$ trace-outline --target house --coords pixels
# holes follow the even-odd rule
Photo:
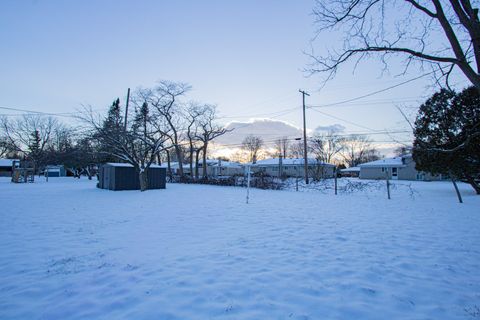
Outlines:
[[[63,165],[47,165],[43,171],[45,176],[52,177],[66,177],[67,175],[67,171]]]
[[[244,166],[237,162],[233,162],[214,159],[207,159],[206,162],[207,166],[206,167],[208,177],[243,175],[244,173]],[[184,163],[183,168],[184,174],[194,176],[196,166],[193,162],[193,171],[194,172],[190,173],[190,163]],[[178,162],[171,162],[170,167],[173,175],[178,175],[179,167]],[[203,160],[199,161],[198,171],[199,177],[203,177]],[[164,163],[160,166],[167,169],[168,163]]]
[[[360,167],[352,167],[348,168],[342,169],[340,171],[340,175],[343,177],[359,177],[360,173]]]
[[[100,188],[117,191],[118,190],[139,190],[140,188],[139,176],[136,170],[131,164],[123,163],[106,163],[100,167],[98,178],[99,181],[97,186]],[[166,189],[166,169],[156,165],[151,165],[148,171],[148,189]]]
[[[305,171],[304,158],[288,158],[284,159],[280,158],[272,158],[258,161],[254,164],[250,164],[252,173],[258,173],[262,172],[270,176],[285,177],[305,177]],[[310,177],[325,178],[334,178],[335,165],[330,164],[318,161],[312,158],[308,158],[308,172]]]
[[[18,167],[19,161],[20,160],[14,159],[0,159],[0,177],[10,177],[12,176],[13,168],[14,160],[15,162],[15,163]]]
[[[415,170],[415,163],[412,157],[409,153],[408,155],[382,159],[358,165],[360,168],[360,179],[384,179],[388,178],[394,180],[415,180],[430,181],[447,179],[448,177],[440,175],[433,175],[423,172]]]
[[[233,162],[220,160],[216,160],[216,163],[214,163],[207,169],[207,173],[210,175],[215,176],[228,176],[243,175],[245,171],[244,167],[245,166],[237,162]]]

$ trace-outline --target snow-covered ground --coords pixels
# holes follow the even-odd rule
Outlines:
[[[245,204],[245,188],[170,184],[166,190],[117,192],[95,189],[95,181],[52,178],[48,183],[41,181],[26,185],[14,185],[0,178],[0,319],[472,319],[480,316],[480,196],[475,196],[468,185],[460,185],[465,203],[459,205],[450,182],[398,182],[392,193],[392,200],[387,200],[383,184],[362,190],[334,195],[330,192],[308,192],[251,190],[250,204]]]

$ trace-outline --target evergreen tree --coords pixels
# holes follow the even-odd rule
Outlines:
[[[28,159],[33,162],[35,172],[37,169],[41,164],[42,157],[43,153],[43,149],[41,144],[42,140],[40,134],[38,130],[33,130],[35,131],[31,132],[28,148],[29,150]]]
[[[470,87],[458,94],[453,91],[444,89],[436,93],[421,106],[415,123],[413,153],[413,159],[416,161],[416,169],[434,174],[446,174],[458,179],[466,180],[480,195],[480,186],[478,180],[480,173],[480,95],[474,87]]]
[[[103,139],[108,135],[112,136],[119,137],[124,135],[124,126],[123,117],[121,113],[120,101],[118,97],[112,104],[108,111],[107,116],[103,122],[103,126],[101,130],[102,134],[92,138],[98,138],[100,145],[99,151],[101,155],[99,161],[101,163],[118,161],[118,159],[112,155],[113,151],[110,141]]]

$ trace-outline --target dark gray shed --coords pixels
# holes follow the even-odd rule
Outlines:
[[[117,191],[118,190],[139,190],[140,186],[138,174],[132,165],[123,163],[107,163],[100,167],[98,179],[99,179],[98,186],[99,188]],[[150,167],[148,173],[148,189],[166,189],[166,169],[155,165]]]

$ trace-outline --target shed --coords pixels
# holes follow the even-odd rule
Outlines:
[[[131,164],[121,163],[106,163],[100,167],[98,178],[98,186],[99,188],[117,191],[118,190],[139,190],[140,188],[139,176],[135,169]],[[148,174],[148,189],[166,189],[166,169],[156,165],[152,165],[149,169]]]
[[[44,170],[44,175],[50,177],[63,177],[67,176],[67,173],[65,167],[62,165],[47,165]]]

